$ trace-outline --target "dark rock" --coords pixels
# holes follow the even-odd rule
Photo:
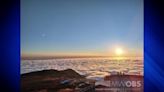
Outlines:
[[[73,70],[72,69],[69,69],[61,71],[53,70],[46,70],[34,72],[23,74],[21,76],[21,92],[43,92],[41,91],[46,92],[56,92],[60,89],[64,89],[65,88],[70,87],[70,85],[63,85],[61,82],[65,80],[72,79],[84,79],[84,76],[82,76]]]

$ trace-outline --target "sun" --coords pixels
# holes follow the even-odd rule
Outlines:
[[[120,54],[121,56],[124,52],[122,48],[116,48],[115,51],[116,55],[120,56]]]

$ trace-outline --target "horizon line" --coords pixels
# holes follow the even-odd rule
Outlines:
[[[96,55],[98,56],[94,55],[89,55],[91,56],[87,55],[67,55],[63,56],[21,56],[21,60],[30,60],[35,59],[33,60],[37,59],[35,60],[40,59],[55,59],[68,58],[112,58],[110,57],[117,58],[117,57],[120,58],[125,58],[132,57],[130,58],[135,57],[141,57],[141,58],[144,56],[100,56]]]

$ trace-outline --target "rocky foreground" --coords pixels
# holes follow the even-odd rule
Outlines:
[[[78,92],[74,90],[77,89],[78,91],[81,87],[82,88],[87,85],[88,86],[92,85],[91,84],[91,81],[84,78],[86,77],[83,76],[78,74],[78,73],[71,69],[66,70],[61,71],[53,70],[46,70],[24,74],[21,75],[21,92]],[[92,82],[94,82],[93,80]],[[92,92],[91,90],[90,92]]]
[[[106,76],[103,81],[98,81],[86,79],[85,76],[83,76],[71,69],[67,69],[67,70],[60,71],[56,70],[46,70],[34,72],[23,74],[21,76],[21,92],[116,92],[112,90],[117,90],[117,92],[143,92],[143,76],[129,75],[123,75],[121,74]]]

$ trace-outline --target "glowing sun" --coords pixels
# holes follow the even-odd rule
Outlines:
[[[124,52],[122,48],[116,48],[115,51],[116,55],[122,55]]]

